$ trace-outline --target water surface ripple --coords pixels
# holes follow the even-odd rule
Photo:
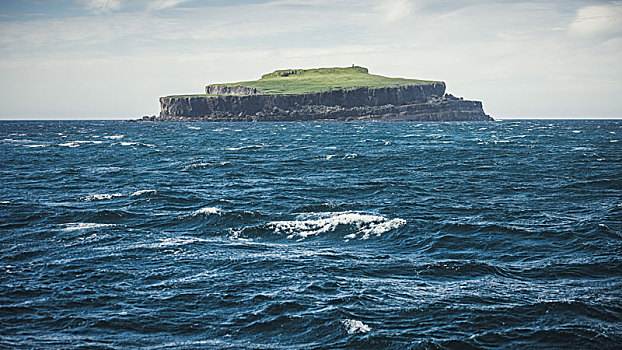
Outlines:
[[[105,121],[0,122],[0,348],[148,348],[283,349],[392,348],[402,349],[473,348],[617,348],[622,339],[622,121],[511,121],[483,123],[138,123]]]

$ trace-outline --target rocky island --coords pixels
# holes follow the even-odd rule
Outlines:
[[[465,100],[446,93],[445,82],[395,78],[369,74],[368,68],[353,66],[344,68],[294,69],[280,70],[264,75],[257,81],[207,85],[205,94],[168,96],[160,98],[161,111],[159,116],[143,117],[143,121],[360,121],[493,121],[484,111],[481,102]]]

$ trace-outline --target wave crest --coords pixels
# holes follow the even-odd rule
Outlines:
[[[242,237],[253,236],[253,232],[265,232],[277,235],[284,235],[289,239],[304,239],[308,237],[339,231],[344,233],[343,238],[347,241],[351,239],[359,239],[366,240],[373,236],[379,236],[385,233],[403,226],[407,223],[402,218],[388,219],[383,216],[356,212],[335,212],[333,213],[325,213],[303,214],[298,216],[297,220],[281,221],[273,221],[259,226],[245,227],[241,229],[233,231],[235,237]]]

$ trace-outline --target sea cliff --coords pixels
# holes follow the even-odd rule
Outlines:
[[[218,84],[206,86],[206,95],[160,97],[161,112],[159,116],[142,118],[146,120],[163,121],[308,121],[317,120],[340,121],[486,121],[494,120],[483,111],[482,103],[478,101],[468,101],[446,94],[446,85],[442,82],[431,82],[400,79],[399,84],[392,82],[398,78],[391,78],[369,75],[366,69],[364,73],[357,72],[344,75],[345,82],[334,83],[335,74],[328,73],[335,87],[330,86],[324,91],[301,93],[288,93],[293,80],[290,76],[296,74],[303,75],[304,79],[297,77],[300,81],[294,88],[306,87],[300,84],[313,84],[312,89],[321,90],[323,86],[317,87],[317,79],[327,80],[326,73],[305,73],[311,70],[276,71],[290,73],[286,75],[264,77],[259,81],[234,84]],[[364,84],[366,76],[375,78],[369,86],[339,87],[355,80],[351,84]],[[278,87],[280,81],[285,87],[283,91],[273,90],[269,92],[252,85]]]

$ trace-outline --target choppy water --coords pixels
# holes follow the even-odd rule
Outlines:
[[[363,348],[617,348],[622,342],[622,140],[622,121],[536,121],[477,123],[158,123],[90,122],[0,122],[0,348],[221,348],[242,349]]]

